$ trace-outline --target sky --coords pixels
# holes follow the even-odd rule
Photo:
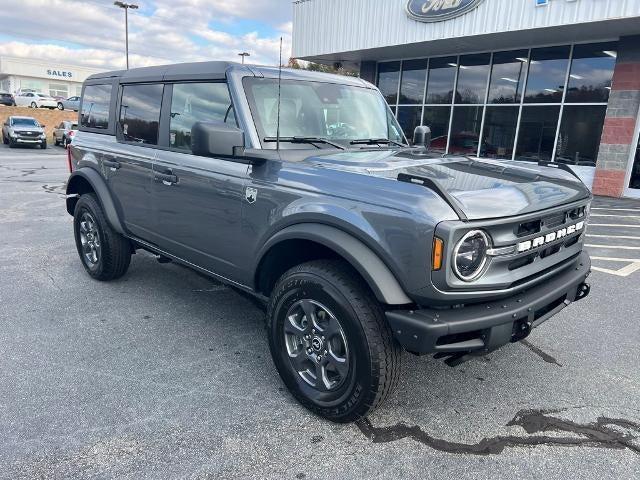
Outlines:
[[[181,62],[215,60],[239,61],[238,53],[245,51],[251,54],[248,63],[278,65],[280,36],[283,38],[283,62],[287,61],[291,53],[292,7],[291,0],[127,0],[140,6],[139,10],[129,10],[129,59],[131,68],[152,65]],[[113,5],[113,0],[4,0],[8,2],[0,10],[0,55],[6,55],[81,65],[103,69],[119,69],[125,66],[125,49],[124,10]]]

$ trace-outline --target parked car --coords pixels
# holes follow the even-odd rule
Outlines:
[[[0,92],[0,104],[7,106],[14,106],[16,105],[14,97],[11,93],[5,92]]]
[[[8,144],[10,148],[20,145],[37,145],[44,149],[47,147],[46,134],[44,130],[45,125],[41,125],[37,120],[31,117],[17,116],[9,116],[4,123],[2,129],[2,140],[4,144]]]
[[[61,145],[67,147],[70,142],[72,138],[77,132],[78,126],[77,122],[67,121],[62,121],[53,131],[53,138],[55,146]]]
[[[101,73],[89,77],[84,86],[79,133],[69,151],[70,176],[67,185],[67,212],[73,216],[74,236],[81,263],[90,277],[106,282],[125,275],[135,250],[151,251],[160,260],[178,262],[248,293],[266,305],[266,334],[274,363],[290,393],[308,409],[335,422],[350,422],[366,415],[387,397],[399,378],[401,348],[418,355],[435,354],[452,366],[527,337],[531,330],[589,292],[590,259],[583,247],[591,195],[588,188],[570,172],[559,167],[448,156],[429,151],[430,133],[426,127],[417,127],[411,147],[377,87],[361,79],[313,72],[215,62],[206,62]],[[554,338],[556,349],[563,349],[563,338]]]
[[[79,110],[80,98],[79,96],[73,96],[64,100],[58,101],[57,106],[58,110],[70,110],[77,111]]]
[[[16,94],[15,99],[16,105],[21,106],[25,106],[33,108],[46,108],[53,109],[57,107],[57,101],[50,96],[41,93],[33,92],[23,92],[25,93]]]

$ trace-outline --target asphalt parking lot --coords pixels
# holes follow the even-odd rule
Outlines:
[[[119,281],[103,284],[90,280],[81,267],[72,239],[72,221],[64,209],[65,156],[62,148],[10,150],[0,144],[0,478],[133,478],[408,478],[640,479],[640,327],[640,202],[596,199],[587,240],[597,270],[591,275],[592,294],[535,330],[525,343],[514,344],[454,369],[428,357],[404,355],[401,385],[387,403],[369,418],[355,425],[333,425],[309,414],[287,394],[271,362],[263,327],[263,313],[243,295],[177,265],[160,265],[150,254],[135,255],[129,273]]]

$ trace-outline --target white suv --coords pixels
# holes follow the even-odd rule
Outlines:
[[[15,95],[15,102],[17,106],[25,106],[33,108],[48,108],[52,109],[57,108],[57,101],[53,98],[51,96],[40,93],[34,92],[22,92]]]

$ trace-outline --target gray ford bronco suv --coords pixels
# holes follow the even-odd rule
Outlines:
[[[255,296],[267,306],[266,327],[270,351],[280,376],[294,397],[312,411],[336,422],[354,421],[377,407],[397,384],[402,349],[417,355],[433,354],[453,365],[525,338],[532,329],[589,292],[590,259],[582,248],[592,194],[572,172],[553,165],[447,156],[429,149],[429,129],[418,127],[411,146],[376,87],[358,78],[221,62],[206,62],[115,71],[91,76],[83,85],[79,132],[70,149],[66,208],[73,217],[76,248],[86,272],[96,280],[110,281],[126,274],[132,254],[140,249],[187,266]]]

